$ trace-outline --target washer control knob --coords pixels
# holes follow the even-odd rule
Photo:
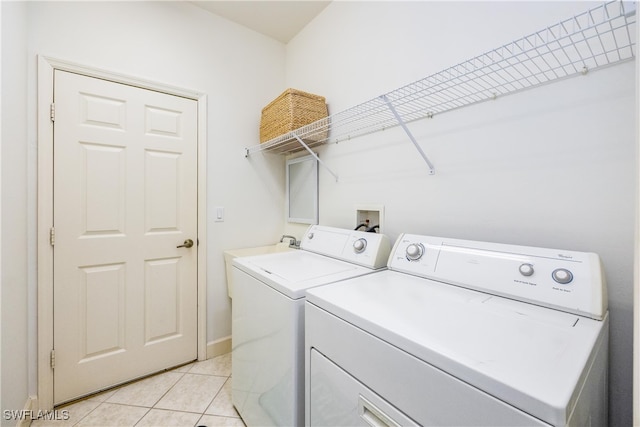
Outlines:
[[[357,253],[362,253],[366,249],[367,243],[366,239],[362,238],[358,238],[353,244],[353,248],[356,254]]]
[[[420,259],[423,255],[425,250],[423,245],[420,243],[413,243],[409,245],[408,245],[406,249],[406,257],[411,261],[415,261]]]
[[[555,282],[562,284],[566,284],[570,283],[573,279],[573,275],[569,270],[562,268],[561,268],[554,270],[552,273],[552,277]]]
[[[312,233],[311,231],[307,236],[309,240],[313,239],[314,235],[313,231]]]
[[[532,264],[524,263],[525,264],[521,264],[519,268],[519,272],[524,276],[529,277],[527,276],[532,276],[534,272],[534,269]]]

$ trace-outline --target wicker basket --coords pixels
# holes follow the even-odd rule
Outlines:
[[[309,124],[327,117],[328,113],[324,97],[293,89],[288,89],[266,106],[262,111],[260,127],[260,142],[263,143],[277,137]],[[301,136],[301,139],[316,141],[326,139],[328,131],[321,132]]]

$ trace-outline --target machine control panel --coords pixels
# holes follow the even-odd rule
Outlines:
[[[396,241],[388,263],[390,269],[488,293],[561,310],[601,320],[607,309],[606,285],[599,257],[593,253],[491,243],[415,235],[403,234]]]
[[[300,245],[301,249],[331,257],[374,269],[378,269],[386,267],[391,247],[391,243],[387,236],[383,234],[351,230],[317,225],[312,225],[305,233]]]

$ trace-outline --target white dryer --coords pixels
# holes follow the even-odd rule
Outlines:
[[[310,426],[401,425],[446,426],[607,426],[607,388],[608,318],[606,290],[599,258],[596,254],[411,235],[401,235],[396,242],[386,271],[309,290],[306,303],[306,423]]]
[[[322,285],[369,274],[385,268],[391,246],[388,238],[384,235],[322,226],[310,226],[300,243],[300,250],[233,259],[234,297],[232,301],[232,401],[247,426],[296,426],[304,424],[304,300],[307,289]]]

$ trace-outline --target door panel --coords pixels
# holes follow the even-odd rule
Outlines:
[[[79,142],[83,150],[82,156],[83,174],[81,180],[84,185],[81,195],[83,197],[81,217],[83,224],[83,236],[91,235],[124,234],[125,224],[125,191],[123,191],[126,182],[125,167],[125,150],[121,147],[92,144],[84,142]]]
[[[120,308],[124,306],[123,298],[124,293],[125,265],[121,263],[112,265],[85,267],[80,267],[79,300],[79,308],[80,314],[86,321],[82,326],[79,343],[82,349],[80,361],[85,361],[93,357],[110,353],[123,351],[125,347],[124,311]]]
[[[145,265],[145,289],[146,295],[145,302],[145,343],[149,344],[159,340],[174,338],[180,334],[180,306],[176,303],[165,303],[169,302],[178,302],[180,289],[178,279],[180,266],[178,258],[158,260],[146,260]]]
[[[193,100],[62,71],[55,71],[54,174],[54,224],[56,235],[54,250],[54,344],[56,359],[54,374],[54,404],[60,403],[197,358],[197,244],[190,248],[176,248],[187,239],[197,240],[197,103]]]
[[[179,179],[181,158],[178,154],[146,150],[145,155],[145,193],[147,200],[145,206],[145,214],[146,232],[151,233],[161,233],[179,230],[179,207],[178,202],[179,196],[177,185]],[[155,188],[161,188],[162,192],[154,191]]]

